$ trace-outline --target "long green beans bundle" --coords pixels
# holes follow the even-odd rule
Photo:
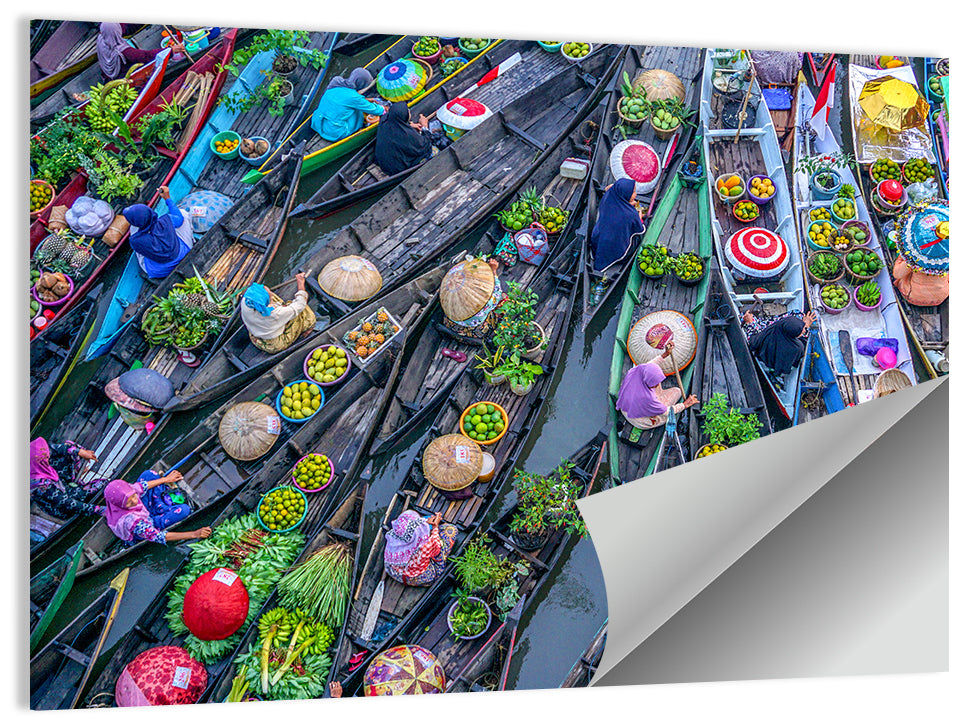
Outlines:
[[[350,590],[352,563],[352,553],[346,545],[334,542],[316,552],[300,565],[292,570],[278,583],[281,605],[300,608],[313,617],[333,628],[339,627],[344,623]]]

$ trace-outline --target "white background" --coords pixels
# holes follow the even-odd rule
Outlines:
[[[3,28],[5,105],[0,116],[8,142],[2,184],[7,236],[2,243],[6,325],[2,329],[7,351],[0,356],[7,395],[0,417],[8,484],[26,484],[26,398],[27,338],[20,287],[27,256],[25,199],[27,99],[26,91],[27,23],[30,18],[194,23],[364,32],[446,34],[533,39],[555,37],[596,41],[944,56],[955,59],[952,29],[961,29],[959,5],[942,2],[772,2],[616,2],[556,3],[492,0],[433,3],[420,0],[279,3],[244,0],[204,4],[173,0],[153,5],[53,0],[37,3],[5,2],[8,21]],[[347,699],[334,703],[235,704],[230,707],[231,719],[263,719],[265,715],[300,714],[358,720],[424,716],[470,719],[563,717],[569,719],[616,717],[747,719],[927,719],[960,717],[962,692],[960,615],[951,618],[951,673],[876,677],[699,684],[382,699]],[[7,500],[2,505],[7,585],[2,599],[4,700],[14,719],[26,714],[28,664],[25,629],[27,564],[26,544],[14,541],[24,533],[25,507]],[[961,468],[951,452],[951,609],[961,609]],[[191,718],[227,718],[228,708],[207,706],[137,711],[85,711],[82,718],[147,719],[186,713]],[[958,448],[961,426],[953,410],[950,428],[953,448]],[[947,419],[934,418],[934,433],[945,433]],[[960,408],[956,384],[951,384],[952,408]]]

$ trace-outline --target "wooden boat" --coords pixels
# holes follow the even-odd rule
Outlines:
[[[86,295],[64,318],[58,326],[30,345],[30,427],[35,428],[61,388],[65,380],[79,359],[81,352],[90,338],[97,315],[97,308],[100,292],[96,289]]]
[[[806,66],[809,70],[810,78],[813,84],[814,89],[819,89],[823,84],[826,76],[836,59],[836,54],[830,53],[820,53],[808,52],[805,54],[806,62]]]
[[[558,54],[545,53],[536,43],[505,40],[483,55],[476,57],[456,73],[437,84],[431,92],[421,94],[410,103],[412,118],[417,119],[421,113],[431,120],[439,107],[488,76],[490,70],[519,53],[523,58],[515,69],[510,69],[468,96],[485,105],[493,112],[497,112],[568,65]],[[353,204],[387,191],[409,176],[419,165],[394,175],[385,174],[374,161],[374,143],[366,141],[374,139],[374,133],[369,132],[363,147],[306,201],[294,209],[293,217],[320,218]]]
[[[334,48],[334,52],[347,56],[353,56],[387,39],[392,36],[382,34],[364,33],[348,33],[346,34],[341,34],[337,43]]]
[[[99,29],[99,22],[62,21],[50,35],[42,47],[35,52],[31,51],[30,70],[30,99],[34,102],[86,68],[96,63],[96,39]],[[146,45],[153,48],[160,45],[160,27],[153,31],[154,26],[134,25],[129,27],[125,37],[148,42],[155,40],[159,45]]]
[[[948,113],[949,97],[949,79],[943,88],[945,96],[942,101],[935,101],[933,94],[928,98],[931,103],[931,111],[928,117],[928,124],[936,158],[937,174],[941,187],[941,191],[944,197],[949,197],[948,183],[949,179],[949,117]],[[927,57],[925,61],[925,75],[924,79],[925,87],[929,86],[929,79],[933,76],[938,75],[938,68],[939,58]]]
[[[30,20],[30,54],[32,58],[54,32],[62,23],[62,21],[44,20]]]
[[[200,108],[195,108],[197,121],[188,123],[182,132],[175,148],[159,148],[162,159],[154,168],[138,200],[155,207],[160,200],[155,188],[168,184],[200,132],[200,123],[211,113],[225,79],[225,71],[218,69],[220,65],[229,61],[233,53],[237,30],[232,29],[222,35],[193,66],[161,92],[160,86],[151,84],[151,101],[138,112],[126,118],[129,124],[157,112],[195,78],[213,74],[208,91],[204,93],[206,82],[202,81],[198,102],[202,103]],[[57,314],[37,336],[41,337],[86,294],[115,257],[125,249],[128,235],[126,235],[111,248],[100,240],[94,244],[95,261],[88,265],[84,274],[73,278],[77,287],[72,297],[57,310]],[[88,190],[88,178],[82,171],[72,179],[51,205],[70,205]],[[46,224],[50,212],[50,208],[31,225],[30,248],[32,254],[48,234]],[[127,203],[117,202],[114,206],[115,211],[121,210]]]
[[[665,425],[644,431],[631,425],[615,407],[624,375],[635,365],[627,350],[627,343],[634,325],[644,316],[657,311],[670,310],[684,315],[700,330],[705,312],[704,302],[709,284],[709,266],[713,251],[709,214],[709,182],[704,178],[695,185],[685,185],[678,171],[673,176],[642,242],[644,246],[658,244],[666,247],[671,254],[693,253],[704,259],[705,272],[697,285],[684,285],[674,278],[663,280],[645,277],[636,261],[637,253],[633,252],[629,267],[629,274],[620,309],[610,373],[609,392],[609,454],[610,472],[616,484],[624,483],[653,473],[665,432]],[[690,387],[694,367],[690,363],[680,370],[685,390]],[[706,165],[702,159],[702,144],[698,142],[691,157],[698,165]],[[677,380],[671,375],[662,383],[666,388],[677,387]]]
[[[731,236],[747,226],[733,216],[731,206],[724,203],[712,188],[710,207],[715,247],[724,283],[738,315],[756,305],[758,315],[760,302],[766,315],[776,315],[791,311],[803,311],[806,293],[792,202],[776,132],[756,81],[734,93],[726,93],[714,87],[715,62],[719,62],[721,52],[713,50],[707,52],[701,100],[701,120],[704,126],[703,139],[708,181],[715,184],[717,178],[733,172],[741,173],[745,183],[754,175],[766,175],[771,179],[776,190],[771,200],[760,208],[760,215],[752,224],[779,235],[787,245],[788,263],[778,280],[743,279],[730,267],[723,248]],[[793,368],[782,381],[757,362],[769,391],[775,397],[786,419],[792,419],[797,400],[800,368]],[[745,110],[746,118],[741,118],[741,109]]]
[[[860,356],[852,346],[850,351],[854,364],[854,375],[851,380],[841,348],[840,331],[848,331],[853,343],[859,337],[888,337],[898,340],[897,367],[913,379],[915,375],[910,345],[906,335],[897,294],[887,274],[882,270],[875,279],[881,293],[881,303],[876,311],[861,311],[853,304],[841,313],[826,313],[820,299],[820,286],[808,281],[809,306],[819,314],[820,348],[826,352],[826,358],[836,377],[836,385],[844,406],[872,399],[875,381],[882,371],[866,356]],[[801,85],[797,122],[799,126],[794,151],[794,166],[801,157],[816,154],[832,154],[840,151],[840,146],[829,126],[822,141],[807,126],[815,101],[808,87]],[[832,201],[818,201],[811,196],[808,174],[799,170],[794,176],[793,188],[801,255],[805,263],[813,252],[806,240],[812,208],[829,206]],[[865,194],[855,193],[856,218],[867,226],[870,237],[866,247],[885,258],[879,233],[874,232]],[[849,168],[838,169],[842,183],[857,187],[859,183]],[[827,404],[828,413],[836,408],[836,402]],[[847,284],[851,291],[856,290],[852,284]]]
[[[479,341],[458,336],[442,324],[443,314],[440,306],[432,309],[433,321],[418,340],[417,349],[406,362],[396,391],[389,403],[385,419],[374,439],[371,454],[383,453],[428,415],[447,394],[461,373],[475,364],[474,355],[479,349]],[[552,264],[560,253],[575,252],[578,246],[574,240],[579,233],[585,233],[585,228],[579,228],[580,209],[584,204],[590,177],[580,180],[562,177],[560,167],[565,158],[582,156],[593,139],[601,120],[604,107],[601,103],[555,150],[542,156],[526,185],[537,190],[550,204],[569,212],[569,222],[557,238],[550,239],[550,252],[543,265]],[[524,286],[529,285],[541,266],[518,262],[511,267],[500,266],[499,281],[505,289],[510,281]],[[491,253],[506,232],[494,218],[488,224],[474,250],[475,256]],[[467,361],[456,363],[441,353],[444,348],[466,354]]]
[[[526,607],[526,600],[537,597],[563,554],[576,540],[567,530],[553,529],[543,546],[534,550],[525,550],[512,536],[508,526],[518,509],[514,504],[487,532],[489,539],[479,539],[498,557],[516,565],[524,564],[525,572],[515,574],[517,600],[512,608],[504,608],[505,622],[492,634],[463,640],[451,633],[447,624],[447,613],[452,603],[452,594],[461,586],[457,575],[452,567],[427,596],[424,604],[407,618],[393,634],[391,645],[417,645],[432,652],[446,671],[446,693],[493,687],[499,690],[506,690],[509,666],[514,645],[512,633]],[[573,480],[578,484],[580,498],[593,491],[605,452],[606,439],[600,434],[577,452],[570,461],[575,465],[571,470]],[[356,649],[347,643],[339,647],[333,663],[334,670],[340,668]],[[493,592],[482,597],[495,615],[498,609]],[[346,686],[345,692],[363,695],[361,684]],[[501,643],[505,648],[502,663],[496,663],[497,647]],[[364,662],[366,667],[373,656],[367,655]]]
[[[568,327],[576,287],[572,274],[576,266],[571,256],[562,255],[553,266],[546,267],[531,287],[541,299],[536,321],[544,328],[548,341],[540,363],[546,371],[536,378],[533,390],[527,396],[516,396],[506,386],[488,386],[477,370],[463,373],[453,387],[448,399],[435,416],[430,437],[456,432],[462,410],[475,401],[497,402],[505,410],[508,420],[504,437],[485,448],[495,459],[496,475],[491,482],[473,484],[471,497],[450,501],[424,479],[418,459],[412,456],[400,471],[401,482],[384,517],[383,528],[409,506],[425,517],[441,512],[443,522],[455,525],[458,532],[451,554],[457,554],[480,525],[481,521],[507,481],[526,440],[529,429],[542,408]],[[356,653],[364,651],[375,654],[393,644],[398,632],[425,603],[430,603],[444,577],[427,587],[409,587],[395,581],[384,573],[384,536],[380,534],[357,562],[358,573],[342,646],[333,664],[330,679],[340,681],[348,694],[353,692],[362,674],[358,669],[350,670],[349,661]],[[382,581],[384,592],[378,611],[379,641],[362,638],[369,607]]]
[[[318,415],[277,445],[278,450],[266,460],[262,459],[244,464],[233,462],[232,474],[242,471],[245,464],[250,476],[247,482],[220,513],[212,527],[228,518],[254,512],[263,494],[275,486],[287,482],[294,464],[309,450],[324,450],[335,468],[335,478],[327,488],[311,495],[305,522],[306,534],[330,514],[337,503],[349,494],[345,491],[357,474],[365,457],[365,450],[397,376],[399,351],[393,360],[387,352],[376,355],[366,373],[358,373],[344,383]],[[126,664],[144,650],[157,645],[178,644],[182,640],[173,636],[165,619],[166,603],[154,603],[145,610],[134,627],[135,632],[124,638],[85,699],[89,707],[100,698],[112,694],[118,676]],[[199,472],[207,474],[214,481],[228,459],[223,455],[207,460],[199,453],[194,460]],[[218,678],[230,662],[230,654],[208,667],[209,678]],[[174,570],[158,598],[165,600],[178,574],[187,562],[187,558]],[[388,342],[394,345],[406,343],[407,334],[402,332]],[[155,469],[161,474],[168,470],[167,463],[155,463]],[[290,424],[285,422],[281,425],[284,433],[290,433]],[[417,325],[419,312],[415,309],[411,323]]]
[[[768,89],[781,91],[790,97],[790,107],[775,107],[776,103],[772,104],[768,101],[765,93],[763,97],[776,132],[778,142],[785,160],[789,160],[794,150],[794,140],[797,121],[798,86],[805,83],[805,79],[800,70],[792,82],[766,82],[760,84],[764,91]],[[751,62],[755,62],[751,52]]]
[[[306,519],[303,532],[309,540],[291,568],[297,567],[307,560],[316,552],[333,543],[343,543],[354,557],[363,529],[362,522],[364,517],[362,511],[368,485],[363,482],[354,485],[330,517]],[[279,605],[279,592],[275,589],[265,602],[227,661],[219,664],[220,674],[215,677],[209,676],[208,685],[198,703],[213,703],[224,702],[231,689],[232,681],[237,671],[234,660],[259,638],[258,621],[263,614]]]
[[[605,646],[608,627],[608,619],[606,620],[592,640],[584,653],[574,664],[560,686],[562,688],[586,687],[592,679],[600,662]]]
[[[684,85],[687,106],[696,110],[699,96],[699,79],[703,71],[702,57],[705,52],[700,48],[655,46],[629,46],[615,86],[608,91],[605,113],[597,151],[594,156],[591,170],[592,180],[588,203],[589,224],[583,252],[582,285],[582,329],[586,327],[620,283],[634,263],[635,251],[628,253],[625,259],[602,272],[594,270],[589,247],[589,239],[597,219],[599,204],[605,191],[615,180],[610,168],[610,158],[613,148],[624,140],[638,140],[649,144],[661,159],[662,177],[647,195],[637,193],[637,201],[649,217],[656,208],[667,187],[667,179],[672,177],[681,159],[687,154],[695,129],[685,125],[667,141],[658,137],[651,123],[647,121],[635,127],[622,121],[617,111],[622,95],[620,85],[625,73],[633,82],[646,70],[663,70],[674,73]]]
[[[278,246],[286,224],[286,214],[292,205],[297,190],[300,156],[293,156],[288,160],[286,169],[268,182],[259,184],[241,201],[235,204],[191,250],[168,277],[154,286],[153,293],[159,298],[165,297],[174,285],[194,275],[195,269],[221,292],[239,290],[262,277]],[[93,450],[99,459],[91,470],[100,477],[122,478],[130,471],[130,463],[150,436],[143,432],[144,420],[133,419],[131,426],[125,421],[123,412],[116,417],[103,390],[107,383],[133,367],[149,367],[169,377],[174,387],[179,389],[193,371],[178,360],[178,355],[171,349],[150,346],[142,334],[139,319],[144,308],[140,308],[133,321],[125,327],[109,355],[101,362],[86,388],[58,425],[61,436]],[[167,423],[167,415],[156,419],[155,434]],[[223,330],[219,337],[210,342],[216,348],[226,335]],[[203,350],[196,350],[194,355],[203,355]]]
[[[108,588],[30,660],[30,707],[34,710],[67,709],[76,707],[102,651],[122,600],[129,574],[129,568],[124,568],[109,584]]]
[[[821,342],[819,333],[811,333],[809,340],[809,347],[804,359],[801,372],[800,393],[794,419],[794,425],[814,420],[844,408],[845,404],[834,372]]]
[[[60,558],[30,580],[30,650],[33,651],[38,644],[72,588],[78,566],[80,562],[83,542],[79,541],[68,549]]]

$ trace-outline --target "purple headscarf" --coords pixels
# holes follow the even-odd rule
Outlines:
[[[122,27],[120,23],[101,23],[96,41],[96,50],[99,64],[104,74],[111,79],[116,79],[123,67],[122,52],[129,46],[123,38]]]
[[[625,413],[627,418],[646,418],[660,415],[667,412],[667,406],[658,399],[654,390],[666,377],[655,360],[635,366],[627,373],[622,382],[619,392],[616,408]]]
[[[385,563],[394,566],[404,565],[408,563],[418,548],[429,538],[431,531],[430,524],[416,512],[410,510],[402,513],[392,522],[392,528],[386,535]]]
[[[57,471],[50,465],[50,450],[47,441],[41,436],[30,443],[30,473],[31,489],[51,482],[61,490],[65,490]]]
[[[106,520],[108,525],[117,537],[124,541],[130,541],[133,536],[133,529],[138,520],[143,520],[151,522],[151,516],[141,501],[136,489],[130,484],[122,480],[114,480],[105,487],[104,494],[106,505]],[[125,507],[126,500],[132,495],[138,498],[137,504],[131,508]]]

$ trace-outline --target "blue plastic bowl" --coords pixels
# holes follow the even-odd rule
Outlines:
[[[305,382],[319,387],[320,394],[319,396],[321,400],[319,407],[311,415],[306,418],[300,419],[294,419],[282,413],[281,400],[283,396],[283,392],[284,388],[276,395],[276,409],[282,419],[289,422],[299,424],[307,421],[314,417],[325,405],[325,396],[324,391],[320,384],[308,378],[303,378],[287,384],[283,387],[290,387],[298,383]]]

